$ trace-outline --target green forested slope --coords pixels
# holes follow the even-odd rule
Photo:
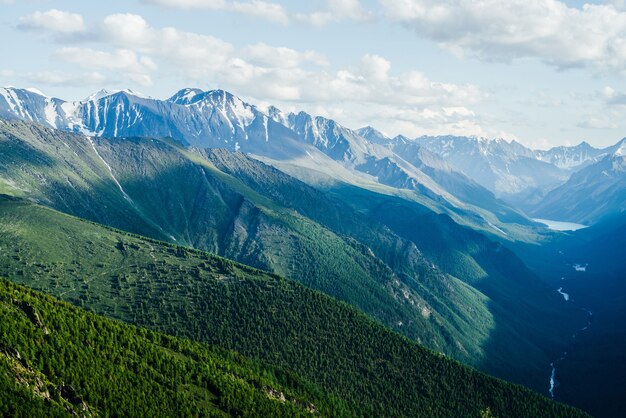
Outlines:
[[[256,187],[198,150],[185,149],[168,140],[127,138],[121,139],[89,138],[43,128],[35,124],[0,121],[0,192],[29,198],[64,212],[131,232],[212,252],[237,261],[291,278],[354,305],[386,325],[439,351],[470,364],[478,364],[485,359],[483,348],[494,326],[487,299],[479,292],[455,278],[442,273],[422,256],[414,245],[381,226],[373,224],[345,205],[320,207],[317,194],[308,199],[311,188],[267,166],[254,165],[260,176],[267,176],[263,188]],[[265,187],[273,181],[286,182],[286,187],[275,188],[276,194],[268,194]],[[293,192],[301,196],[303,204],[297,208],[287,204],[294,198]],[[253,161],[239,154],[237,161]],[[336,214],[326,214],[330,209],[340,209]],[[310,210],[301,210],[308,204]]]
[[[424,260],[432,260],[440,270],[465,282],[468,288],[475,289],[487,297],[482,299],[489,309],[489,338],[481,342],[481,356],[472,358],[469,362],[488,372],[510,380],[523,383],[540,391],[545,391],[549,370],[546,366],[565,349],[565,343],[584,318],[580,311],[566,303],[563,298],[525,266],[517,256],[502,245],[471,229],[457,224],[446,214],[437,214],[415,202],[346,185],[335,185],[331,190],[333,196],[308,186],[275,169],[242,154],[210,149],[202,152],[215,166],[280,204],[297,211],[340,234],[352,237],[367,246],[382,260],[406,277],[424,268]],[[429,284],[441,296],[440,303],[429,299],[429,304],[439,312],[447,312],[442,306],[451,301],[475,309],[480,306],[472,296],[461,302],[462,293],[444,291],[449,279],[443,274],[434,275],[424,272],[419,278],[433,277]],[[464,327],[476,327],[476,322],[459,322],[454,325],[464,331],[465,339],[478,334]],[[399,242],[408,248],[412,245],[422,253],[417,260],[401,249]]]
[[[382,327],[351,307],[296,283],[263,273],[205,253],[144,239],[108,229],[39,206],[5,197],[0,202],[0,273],[14,281],[45,291],[100,314],[199,341],[214,343],[279,367],[287,368],[318,386],[326,393],[344,401],[349,415],[384,416],[477,416],[488,407],[496,417],[579,416],[581,412],[553,402],[522,387],[492,378],[423,348],[407,339]]]
[[[0,279],[0,415],[8,417],[97,416],[149,417],[196,416],[308,416],[315,415],[334,416],[348,413],[339,402],[332,403],[332,399],[313,386],[291,374],[252,362],[231,351],[164,335],[94,315],[52,298]]]
[[[522,381],[540,390],[547,390],[545,365],[567,349],[566,344],[572,334],[586,322],[584,313],[564,300],[555,290],[533,272],[511,251],[498,241],[494,241],[471,229],[457,224],[445,214],[436,214],[415,203],[397,197],[383,195],[354,188],[345,187],[337,189],[336,193],[372,218],[386,225],[400,236],[412,242],[443,271],[460,278],[489,298],[495,325],[488,344],[484,346],[486,354],[482,368],[490,373],[495,373],[515,381]],[[510,359],[517,359],[513,364]]]

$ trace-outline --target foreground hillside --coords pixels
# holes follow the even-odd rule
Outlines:
[[[168,336],[94,315],[52,298],[0,279],[0,415],[29,417],[84,416],[164,417],[173,416],[299,416],[347,414],[340,404],[329,405],[331,398],[322,395],[321,391],[293,375],[245,359],[239,355],[219,348]]]
[[[280,367],[288,368],[317,385],[331,396],[344,399],[348,415],[383,416],[477,416],[488,408],[496,416],[583,416],[579,411],[553,402],[522,387],[492,378],[423,348],[407,339],[377,324],[347,305],[295,283],[242,266],[210,254],[145,239],[104,228],[45,208],[11,198],[1,198],[0,203],[0,273],[14,281],[42,290],[100,314],[194,340],[213,343]],[[1,336],[4,342],[12,333],[8,327]],[[52,327],[42,312],[42,324]],[[86,401],[97,406],[85,393]]]

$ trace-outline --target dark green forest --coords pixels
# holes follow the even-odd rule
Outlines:
[[[0,415],[8,417],[105,416],[144,417],[201,416],[223,417],[228,416],[344,416],[348,413],[341,403],[290,373],[274,369],[246,359],[235,353],[215,347],[169,336],[94,315],[45,295],[0,279]]]

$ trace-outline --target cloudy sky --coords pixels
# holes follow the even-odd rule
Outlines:
[[[1,37],[0,86],[36,87],[49,95],[77,101],[100,89],[130,88],[156,98],[167,98],[182,87],[223,88],[261,107],[272,103],[285,110],[301,110],[334,118],[352,129],[371,124],[389,135],[458,134],[515,139],[536,148],[587,141],[597,146],[611,145],[626,135],[626,0],[609,0],[590,3],[574,0],[317,0],[150,0],[126,1],[0,0],[0,33]]]

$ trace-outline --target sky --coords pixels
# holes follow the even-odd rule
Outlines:
[[[271,104],[285,111],[303,111],[332,118],[353,129],[370,125],[391,136],[460,135],[513,139],[535,148],[577,144],[584,140],[598,147],[611,145],[626,136],[626,0],[610,0],[593,2],[546,0],[259,0],[140,0],[136,1],[0,0],[0,86],[34,87],[48,95],[68,100],[80,100],[101,89],[130,89],[155,98],[166,99],[182,88],[224,89],[262,108]]]

